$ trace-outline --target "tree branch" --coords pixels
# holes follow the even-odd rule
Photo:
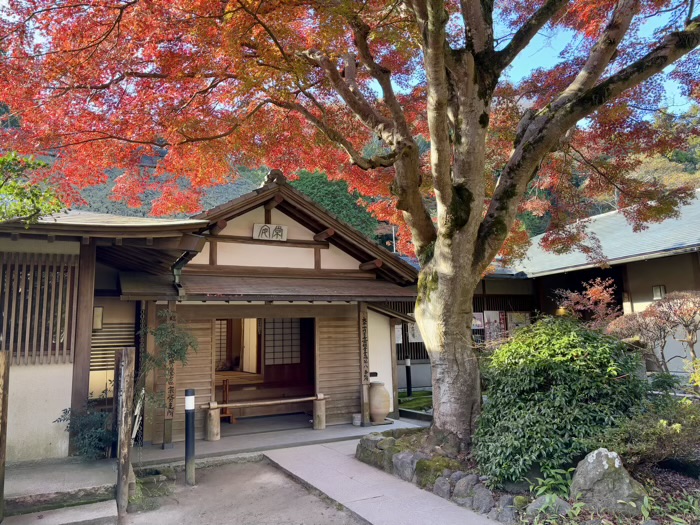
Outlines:
[[[493,38],[493,0],[460,0],[460,4],[467,42],[467,48],[475,53],[479,53],[492,51],[494,43]]]
[[[565,6],[569,3],[570,0],[547,0],[517,31],[507,46],[496,54],[499,68],[501,71],[511,64],[517,55],[527,46],[537,33],[549,21]]]

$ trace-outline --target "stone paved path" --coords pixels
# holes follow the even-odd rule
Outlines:
[[[314,488],[347,508],[361,518],[374,525],[494,525],[498,523],[423,490],[409,483],[357,461],[354,457],[357,440],[274,450],[265,453],[269,460],[306,485]]]

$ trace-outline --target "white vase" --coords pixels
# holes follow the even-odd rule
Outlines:
[[[381,382],[370,382],[369,395],[370,414],[371,422],[376,423],[383,423],[385,420],[390,410],[390,396],[383,383]]]

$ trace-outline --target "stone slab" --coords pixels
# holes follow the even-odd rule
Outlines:
[[[115,500],[101,502],[73,507],[67,507],[38,513],[18,515],[9,517],[3,520],[3,525],[35,525],[39,523],[42,525],[116,525],[118,522],[117,508]]]

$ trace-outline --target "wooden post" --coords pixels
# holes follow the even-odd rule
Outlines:
[[[176,405],[176,394],[175,371],[174,363],[166,362],[166,377],[169,375],[170,382],[166,382],[165,401],[166,405],[164,417],[164,431],[162,449],[173,448],[173,422]],[[168,301],[168,308],[171,312],[175,313],[176,303],[173,301]],[[161,348],[159,351],[163,351]]]
[[[6,455],[8,407],[9,387],[10,355],[9,351],[0,351],[0,523],[4,518],[4,489],[5,473]]]
[[[369,346],[368,313],[366,303],[360,302],[358,305],[358,330],[361,370],[361,381],[362,385],[361,392],[361,402],[362,426],[371,426],[369,400],[370,369],[369,362]]]
[[[92,335],[96,253],[95,240],[89,240],[88,244],[82,243],[80,247],[78,278],[78,287],[76,328],[73,357],[73,372],[71,402],[71,413],[80,413],[84,411],[88,400],[89,392],[90,359]]]
[[[135,356],[135,348],[124,348],[122,351],[120,373],[119,404],[118,451],[118,476],[116,488],[116,499],[119,516],[124,516],[127,510],[129,495],[129,484],[131,439],[133,427],[133,412]]]
[[[220,430],[221,426],[220,422],[221,416],[221,411],[220,407],[215,409],[211,409],[207,411],[206,434],[206,441],[216,441],[220,440],[221,435]]]
[[[326,400],[322,394],[318,394],[318,399],[313,401],[313,413],[314,417],[313,422],[313,430],[322,430],[326,428]]]

